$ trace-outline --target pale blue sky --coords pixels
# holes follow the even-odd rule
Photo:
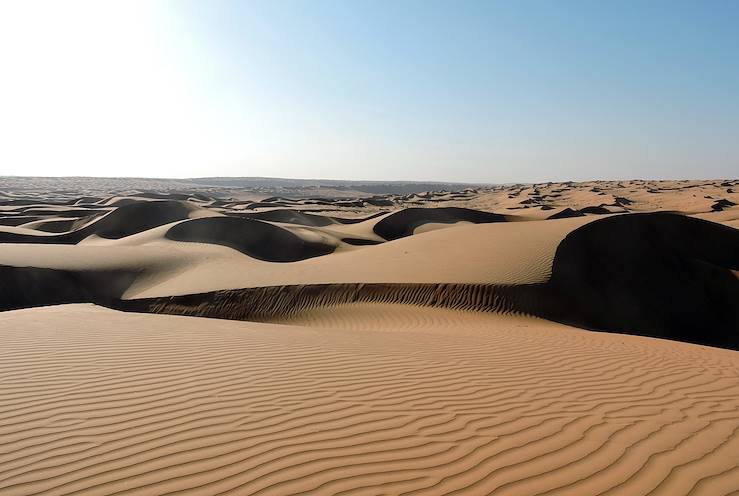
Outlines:
[[[381,1],[83,1],[0,1],[0,174],[183,177],[216,175],[501,182],[639,178],[738,177],[739,166],[739,1],[658,2],[534,1],[483,2]]]

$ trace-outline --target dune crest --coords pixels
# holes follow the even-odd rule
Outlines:
[[[123,298],[128,284],[133,284],[139,273],[111,269],[99,272],[4,267],[7,294],[5,308],[61,303],[91,302],[124,310],[270,322],[320,307],[360,303],[395,303],[489,312],[527,314],[588,329],[647,335],[739,350],[739,281],[733,271],[739,270],[739,231],[728,226],[665,212],[609,216],[584,223],[563,236],[539,282],[497,283],[358,282],[287,284],[269,286],[255,285],[233,289],[145,298]],[[182,221],[167,229],[165,238],[178,241],[208,243],[228,246],[254,259],[271,262],[294,262],[316,257],[327,257],[337,247],[319,236],[316,240],[306,239],[284,228],[263,221],[231,217],[209,217]],[[354,252],[354,262],[362,264],[373,245]],[[307,267],[284,270],[304,277]],[[474,225],[465,227],[471,234],[482,233]],[[421,240],[432,234],[415,235]],[[66,292],[54,291],[61,285]]]
[[[319,243],[304,239],[287,230],[262,221],[245,218],[223,217],[194,219],[180,223],[170,228],[165,235],[168,239],[177,241],[209,243],[227,246],[256,259],[274,262],[292,262],[331,253],[335,247],[325,244]]]

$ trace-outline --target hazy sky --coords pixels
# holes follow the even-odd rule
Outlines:
[[[484,1],[261,1],[65,1],[0,0],[0,175],[73,175],[179,177],[227,175],[362,179],[406,179],[501,182],[604,178],[739,177],[739,1]]]

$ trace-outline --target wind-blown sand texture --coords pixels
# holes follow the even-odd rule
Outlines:
[[[391,315],[378,329],[347,329],[337,316],[338,330],[124,313],[77,305],[0,313],[5,336],[2,350],[0,488],[3,494],[161,494],[176,491],[186,494],[488,494],[724,494],[739,489],[739,353],[641,337],[586,332],[540,321],[442,310],[376,309],[368,314]]]
[[[79,179],[55,189],[52,183],[0,179],[0,310],[3,343],[0,353],[0,494],[297,494],[731,494],[739,489],[739,310],[739,181],[550,183],[380,194],[381,185],[217,186],[218,182]]]

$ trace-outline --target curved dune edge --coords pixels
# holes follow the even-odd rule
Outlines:
[[[673,214],[660,213],[614,216],[588,223],[570,232],[558,246],[553,261],[551,278],[544,283],[510,285],[434,283],[357,283],[288,285],[216,291],[198,294],[111,302],[113,307],[127,310],[245,320],[268,321],[293,317],[297,313],[323,307],[360,303],[382,303],[407,304],[460,310],[526,314],[589,329],[630,333],[735,349],[739,349],[739,280],[734,273],[739,267],[739,231],[727,226]]]
[[[117,299],[96,302],[123,311],[189,316],[261,322],[289,322],[304,318],[304,314],[321,310],[329,312],[347,305],[367,304],[411,305],[460,311],[533,316],[586,329],[656,337],[739,350],[739,337],[733,329],[735,315],[733,310],[726,321],[716,320],[722,326],[717,329],[690,328],[689,332],[675,333],[661,321],[651,321],[641,328],[621,327],[623,317],[621,309],[616,308],[608,313],[600,313],[599,327],[592,326],[589,313],[578,312],[576,301],[550,284],[502,285],[483,284],[429,283],[346,284],[340,283],[264,287],[217,291],[198,294],[123,300]],[[674,316],[668,313],[668,322]]]
[[[124,314],[84,304],[0,313],[3,334],[0,416],[0,494],[160,494],[177,491],[187,494],[401,494],[592,495],[596,494],[717,495],[739,490],[739,353],[641,337],[588,333],[541,321],[434,309],[414,313],[421,322],[414,332],[358,332],[156,315]]]
[[[453,207],[440,207],[438,208],[407,208],[392,213],[379,220],[373,227],[374,233],[387,240],[393,240],[412,235],[417,228],[429,223],[453,224],[459,222],[481,223],[504,222],[513,217],[509,216],[465,208]]]
[[[108,305],[120,310],[252,321],[266,321],[291,317],[302,312],[324,307],[357,303],[376,303],[405,304],[468,311],[485,311],[505,313],[522,312],[526,306],[524,301],[537,296],[539,285],[519,286],[502,286],[479,284],[405,284],[401,283],[373,284],[358,283],[354,284],[321,284],[249,288],[217,291],[199,294],[111,301]]]
[[[325,243],[306,240],[288,230],[263,221],[248,218],[228,217],[208,217],[188,220],[177,224],[167,230],[165,237],[175,241],[196,242],[217,244],[227,246],[253,258],[273,262],[292,262],[325,255],[332,253],[336,247]]]
[[[92,235],[108,239],[118,239],[136,234],[163,225],[173,222],[188,219],[190,214],[199,207],[195,205],[173,200],[136,201],[111,210],[90,210],[87,215],[78,219],[70,224],[70,231],[58,233],[54,231],[48,232],[43,230],[35,231],[30,229],[22,232],[5,231],[0,232],[0,243],[38,243],[61,244],[75,244]]]
[[[511,284],[414,282],[380,282],[292,283],[211,291],[177,296],[123,299],[128,287],[146,278],[163,279],[162,268],[136,269],[132,266],[96,270],[62,270],[27,267],[0,267],[4,283],[0,291],[0,308],[7,309],[62,303],[90,302],[130,311],[177,314],[242,320],[275,321],[318,308],[358,303],[393,303],[476,311],[527,314],[587,329],[645,335],[739,350],[739,279],[735,276],[739,266],[739,231],[730,227],[672,214],[632,214],[605,218],[583,224],[563,237],[553,256],[551,276],[547,282]],[[259,243],[263,236],[288,237],[292,251],[264,253],[274,260],[306,256],[307,241],[279,227],[253,220],[216,217],[190,220],[173,226],[170,231],[191,226],[217,227],[216,233],[245,244],[243,249],[268,246]],[[242,232],[238,228],[252,224],[264,228],[264,232]],[[305,278],[308,270],[295,265],[294,269]],[[394,248],[389,243],[376,249]]]

